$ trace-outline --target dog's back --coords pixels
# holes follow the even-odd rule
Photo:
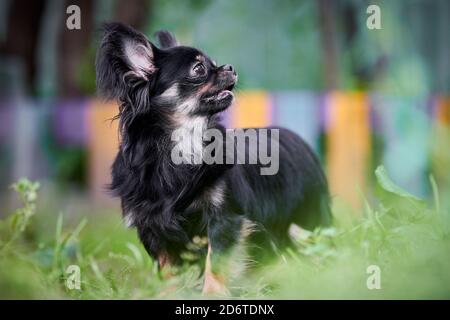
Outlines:
[[[230,170],[227,177],[233,210],[244,212],[247,218],[257,224],[255,234],[251,237],[257,241],[256,245],[261,246],[269,242],[282,246],[290,243],[288,232],[289,227],[294,223],[305,229],[312,230],[318,226],[330,226],[332,218],[329,206],[329,195],[327,182],[319,161],[314,153],[302,138],[288,129],[272,127],[267,129],[279,129],[279,138],[274,143],[279,143],[279,159],[273,159],[278,161],[278,171],[272,175],[261,175],[262,163],[236,165]],[[247,154],[250,148],[245,148]],[[262,129],[255,129],[259,132]]]

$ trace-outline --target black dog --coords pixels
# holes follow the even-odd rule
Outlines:
[[[272,175],[262,175],[260,170],[263,166],[259,160],[256,164],[204,163],[191,163],[173,164],[172,152],[177,145],[171,137],[177,129],[188,136],[199,127],[202,132],[208,129],[217,129],[226,136],[225,128],[219,123],[219,113],[229,107],[234,99],[232,91],[238,76],[231,65],[218,66],[206,55],[197,49],[178,45],[174,37],[165,30],[157,33],[160,46],[156,47],[142,34],[122,24],[111,23],[105,25],[105,33],[97,54],[96,67],[98,89],[105,98],[118,100],[121,142],[119,151],[112,168],[112,190],[121,200],[124,218],[128,225],[136,227],[141,241],[150,255],[158,260],[160,266],[180,263],[180,255],[196,235],[208,237],[208,258],[205,273],[205,293],[225,290],[220,277],[211,271],[217,263],[215,258],[227,252],[239,240],[246,220],[256,225],[255,230],[250,236],[261,252],[267,252],[267,248],[289,245],[288,228],[294,223],[308,230],[331,222],[327,182],[317,158],[301,138],[287,129],[279,129],[275,147],[279,153],[279,166],[277,173]],[[244,153],[249,157],[250,147],[247,141]]]

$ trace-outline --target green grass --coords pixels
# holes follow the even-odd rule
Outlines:
[[[364,212],[356,215],[340,205],[339,199],[335,199],[335,227],[304,234],[296,240],[296,248],[280,254],[276,261],[268,265],[246,271],[234,277],[229,285],[234,298],[341,299],[353,298],[372,299],[450,298],[450,222],[448,208],[443,208],[436,183],[430,178],[434,199],[428,202],[413,196],[392,183],[383,167],[379,167],[376,172],[377,181],[376,196],[365,202]],[[13,186],[23,205],[0,223],[0,298],[115,299],[190,298],[202,298],[200,293],[202,284],[201,273],[196,265],[188,264],[170,271],[174,275],[165,280],[157,271],[156,265],[148,256],[138,241],[134,230],[128,230],[122,225],[119,211],[106,214],[92,214],[77,221],[66,221],[67,217],[53,213],[41,214],[36,204],[39,185],[23,179]],[[81,288],[70,290],[65,283],[70,274],[65,271],[71,265],[80,266]],[[380,268],[381,289],[369,290],[367,286],[368,277],[367,268],[373,264]],[[241,261],[233,261],[234,268],[245,263]],[[185,257],[196,256],[194,251]],[[196,247],[205,245],[197,241]]]

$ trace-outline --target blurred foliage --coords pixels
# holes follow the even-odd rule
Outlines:
[[[22,178],[16,183],[11,186],[17,193],[23,206],[15,211],[11,217],[9,225],[10,225],[8,240],[5,244],[1,244],[4,249],[14,242],[25,230],[31,218],[35,214],[36,208],[37,192],[39,188],[39,182],[30,182],[27,178]]]
[[[315,88],[320,87],[321,79],[320,58],[320,35],[317,26],[316,5],[315,1],[251,1],[215,1],[199,6],[196,1],[179,2],[175,1],[155,1],[154,5],[155,11],[151,19],[151,23],[148,29],[150,36],[156,29],[168,29],[175,33],[182,44],[196,46],[203,50],[220,64],[232,63],[239,73],[239,88],[246,88],[287,89],[294,88]]]
[[[85,187],[87,183],[88,165],[88,152],[86,149],[79,147],[66,147],[58,151],[57,156],[57,160],[54,168],[55,172],[55,179],[58,184],[62,187],[68,186],[70,185],[80,187]]]
[[[324,49],[317,1],[271,0],[258,0],[240,1],[236,0],[194,1],[154,0],[147,34],[151,36],[157,29],[168,29],[175,33],[182,44],[195,46],[202,49],[220,64],[232,63],[240,74],[240,88],[262,88],[270,90],[303,89],[320,90],[325,89],[324,80]],[[423,95],[431,91],[450,93],[449,73],[445,70],[446,57],[450,54],[450,44],[446,36],[449,23],[448,11],[449,5],[445,0],[427,1],[420,0],[408,1],[393,1],[381,0],[376,3],[381,9],[382,30],[369,30],[366,26],[368,1],[341,0],[328,2],[333,11],[332,34],[336,49],[338,89],[349,90],[369,90],[398,95]]]
[[[434,203],[430,204],[411,195],[394,184],[383,167],[376,170],[377,198],[370,204],[367,200],[363,218],[344,219],[348,212],[335,210],[336,222],[333,228],[303,232],[294,237],[296,247],[279,253],[279,258],[273,263],[245,271],[232,280],[230,287],[233,296],[240,298],[360,298],[367,299],[390,298],[450,298],[450,220],[448,207],[442,207],[438,186],[431,176],[430,180],[434,194]],[[195,253],[185,255],[187,263],[182,267],[166,271],[166,275],[159,274],[154,261],[149,258],[133,231],[127,230],[120,224],[118,211],[115,216],[91,215],[89,223],[85,218],[66,224],[61,213],[54,222],[54,214],[34,215],[38,184],[21,179],[14,187],[23,201],[23,207],[14,212],[8,219],[0,222],[1,231],[0,256],[0,298],[74,298],[81,299],[124,298],[128,299],[149,298],[199,298],[202,281],[200,269],[190,263]],[[66,287],[67,269],[71,265],[78,265],[81,270],[81,290],[70,290]],[[381,271],[381,290],[369,290],[365,284],[369,275],[366,271],[369,265],[378,265]],[[12,228],[11,221],[26,217],[24,228]],[[195,239],[189,249],[198,250],[205,246],[203,239]],[[242,269],[242,261],[232,260],[233,270]],[[23,235],[29,229],[33,229],[34,241]],[[31,216],[35,221],[29,223]]]
[[[95,95],[96,91],[96,77],[94,65],[95,65],[95,59],[96,49],[93,45],[88,48],[81,62],[81,65],[78,72],[77,77],[80,89],[83,94],[87,96]]]

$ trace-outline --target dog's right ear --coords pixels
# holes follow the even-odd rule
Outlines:
[[[155,33],[155,35],[158,40],[161,49],[165,49],[178,46],[178,42],[175,37],[172,33],[166,30],[160,30]]]
[[[108,23],[104,25],[104,35],[97,53],[96,60],[96,78],[98,91],[104,97],[108,99],[117,99],[125,96],[130,87],[139,83],[151,81],[154,75],[157,70],[154,63],[154,58],[156,49],[143,34],[131,28],[120,23]]]

